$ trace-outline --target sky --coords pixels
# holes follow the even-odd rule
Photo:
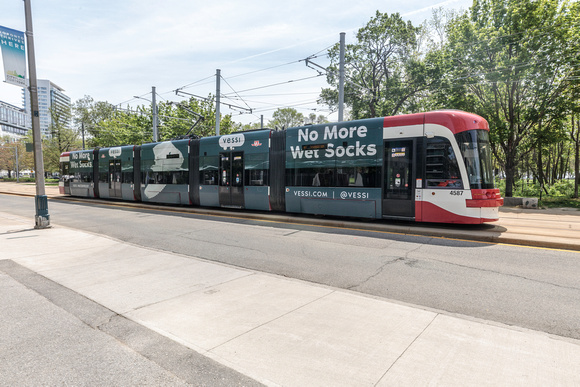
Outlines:
[[[394,1],[310,0],[276,1],[259,0],[233,1],[167,0],[163,1],[143,0],[31,0],[37,79],[48,79],[63,89],[73,102],[87,95],[98,101],[105,101],[123,108],[150,104],[152,87],[156,87],[157,101],[179,101],[189,98],[185,95],[176,95],[175,89],[202,97],[216,94],[216,69],[220,69],[222,101],[233,106],[220,105],[221,114],[231,114],[235,122],[245,123],[260,122],[262,114],[265,124],[277,108],[292,107],[307,116],[312,112],[336,121],[336,114],[315,102],[321,90],[327,86],[326,77],[306,66],[303,59],[316,54],[315,64],[325,67],[330,63],[324,55],[328,48],[339,42],[340,32],[346,32],[346,44],[354,43],[357,30],[367,24],[377,11],[390,14],[397,12],[416,26],[430,17],[433,8],[467,9],[473,0],[448,0],[436,2],[425,0]],[[25,31],[24,4],[23,0],[0,0],[0,26]],[[0,100],[18,106],[22,105],[21,88],[0,81]]]

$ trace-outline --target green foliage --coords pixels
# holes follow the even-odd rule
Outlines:
[[[539,204],[540,207],[555,208],[576,208],[580,210],[580,199],[561,197],[551,198],[553,197],[543,197]]]
[[[574,193],[574,181],[569,179],[558,180],[554,184],[542,186],[539,182],[529,181],[525,179],[522,179],[515,182],[513,190],[514,195],[520,197],[538,197],[546,198],[544,197],[553,198],[572,198]],[[502,179],[503,180],[496,180],[496,187],[500,189],[502,196],[505,196],[506,180]]]
[[[26,147],[25,145],[27,142],[32,143],[32,137],[30,132],[28,136],[16,142],[12,142],[13,140],[8,137],[0,138],[0,169],[7,170],[11,177],[16,171],[16,152],[18,155],[18,169],[21,170],[30,169],[30,170],[34,169],[34,160],[32,152],[26,152]],[[15,149],[15,148],[17,148],[17,153]]]
[[[33,183],[35,182],[35,178],[27,177],[20,177],[19,179],[13,178],[6,178],[0,179],[0,182],[4,181],[5,182],[17,182],[17,181],[21,183]]]
[[[377,11],[375,16],[362,28],[357,31],[357,43],[345,46],[345,104],[350,107],[353,119],[391,115],[414,110],[420,92],[427,89],[427,80],[425,64],[419,57],[417,40],[422,29],[413,26],[410,22],[405,22],[398,13],[388,15]],[[321,101],[333,108],[338,104],[338,91],[339,44],[328,50],[331,62],[327,79],[332,88],[322,90]]]
[[[280,108],[275,111],[272,116],[273,118],[269,121],[268,126],[271,128],[280,128],[278,129],[293,127],[302,126],[305,122],[305,117],[295,109],[291,108]]]
[[[206,99],[200,100],[192,98],[179,104],[162,103],[159,105],[160,129],[159,131],[161,140],[167,140],[188,134],[188,133],[202,137],[206,137],[215,135],[215,104],[213,96],[209,95]],[[221,117],[220,122],[220,135],[232,133],[241,127],[233,121],[231,115],[226,115]],[[192,129],[193,124],[199,120],[198,124]],[[199,116],[204,117],[201,120]],[[197,115],[191,112],[197,113]]]
[[[135,111],[112,110],[108,116],[102,118],[93,125],[88,131],[91,136],[87,143],[89,148],[96,147],[108,147],[128,145],[139,145],[146,142],[151,142],[152,138],[152,120],[150,117],[150,109],[139,106]]]
[[[442,102],[452,103],[452,107],[471,111],[481,115],[489,121],[491,129],[491,138],[495,156],[505,172],[508,181],[506,195],[511,196],[512,183],[515,179],[519,165],[536,144],[545,144],[557,142],[563,138],[562,123],[567,112],[567,93],[573,85],[569,76],[578,60],[577,55],[570,51],[569,39],[571,2],[564,0],[557,1],[549,0],[527,1],[505,0],[475,0],[470,14],[460,15],[448,28],[447,61],[448,70],[444,83],[448,88],[437,90],[436,97]]]
[[[107,147],[127,145],[138,145],[153,141],[153,114],[150,106],[139,106],[133,110],[120,109],[106,102],[95,102],[90,96],[86,96],[75,103],[74,110],[77,129],[83,127],[87,134],[87,147]],[[211,95],[206,99],[201,101],[194,98],[179,104],[172,104],[164,102],[158,104],[158,125],[159,141],[164,141],[190,134],[202,137],[210,136],[215,134],[215,111],[213,99]],[[221,117],[220,126],[220,134],[227,134],[239,129],[239,125],[232,121],[231,114]],[[190,133],[191,126],[198,120],[199,115],[203,116],[205,120],[201,120]]]

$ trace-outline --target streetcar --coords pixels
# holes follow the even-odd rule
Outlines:
[[[72,196],[205,207],[215,207],[371,219],[391,219],[423,222],[476,224],[498,220],[500,206],[504,204],[499,191],[494,185],[488,122],[480,116],[462,111],[446,110],[379,118],[365,119],[346,122],[309,125],[281,130],[264,129],[203,138],[189,138],[156,143],[66,152],[61,155],[60,193]]]

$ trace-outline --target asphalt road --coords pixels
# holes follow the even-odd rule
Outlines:
[[[228,216],[216,217],[170,213],[155,210],[123,209],[118,202],[115,206],[49,201],[51,224],[81,229],[135,244],[290,277],[364,293],[434,309],[523,327],[572,338],[580,339],[580,254],[576,252],[490,244],[365,231],[236,219]],[[0,194],[0,207],[3,211],[30,217],[33,224],[34,210],[33,199]],[[78,248],[74,241],[70,241],[70,249]]]

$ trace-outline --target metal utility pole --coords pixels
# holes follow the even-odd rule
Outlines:
[[[220,135],[220,102],[221,104],[220,97],[220,92],[221,94],[220,88],[221,70],[217,68],[216,73],[216,135]]]
[[[82,150],[85,150],[85,137],[84,122],[81,122],[82,134]]]
[[[48,211],[48,203],[45,191],[44,169],[40,128],[39,109],[37,86],[37,81],[34,46],[31,9],[30,0],[24,0],[25,12],[27,49],[29,70],[29,85],[31,105],[32,123],[36,187],[35,206],[36,211],[35,224],[36,229],[50,228],[50,217]]]
[[[18,149],[17,145],[14,147],[15,151],[15,159],[16,169],[17,179],[17,183],[19,183],[19,164]]]
[[[158,142],[158,117],[156,99],[156,89],[153,85],[152,90],[152,102],[151,100],[152,106],[153,136],[153,142]]]
[[[339,75],[339,98],[338,117],[338,121],[342,123],[344,116],[344,88],[345,72],[344,68],[345,54],[345,33],[341,31],[340,36],[340,52]]]

